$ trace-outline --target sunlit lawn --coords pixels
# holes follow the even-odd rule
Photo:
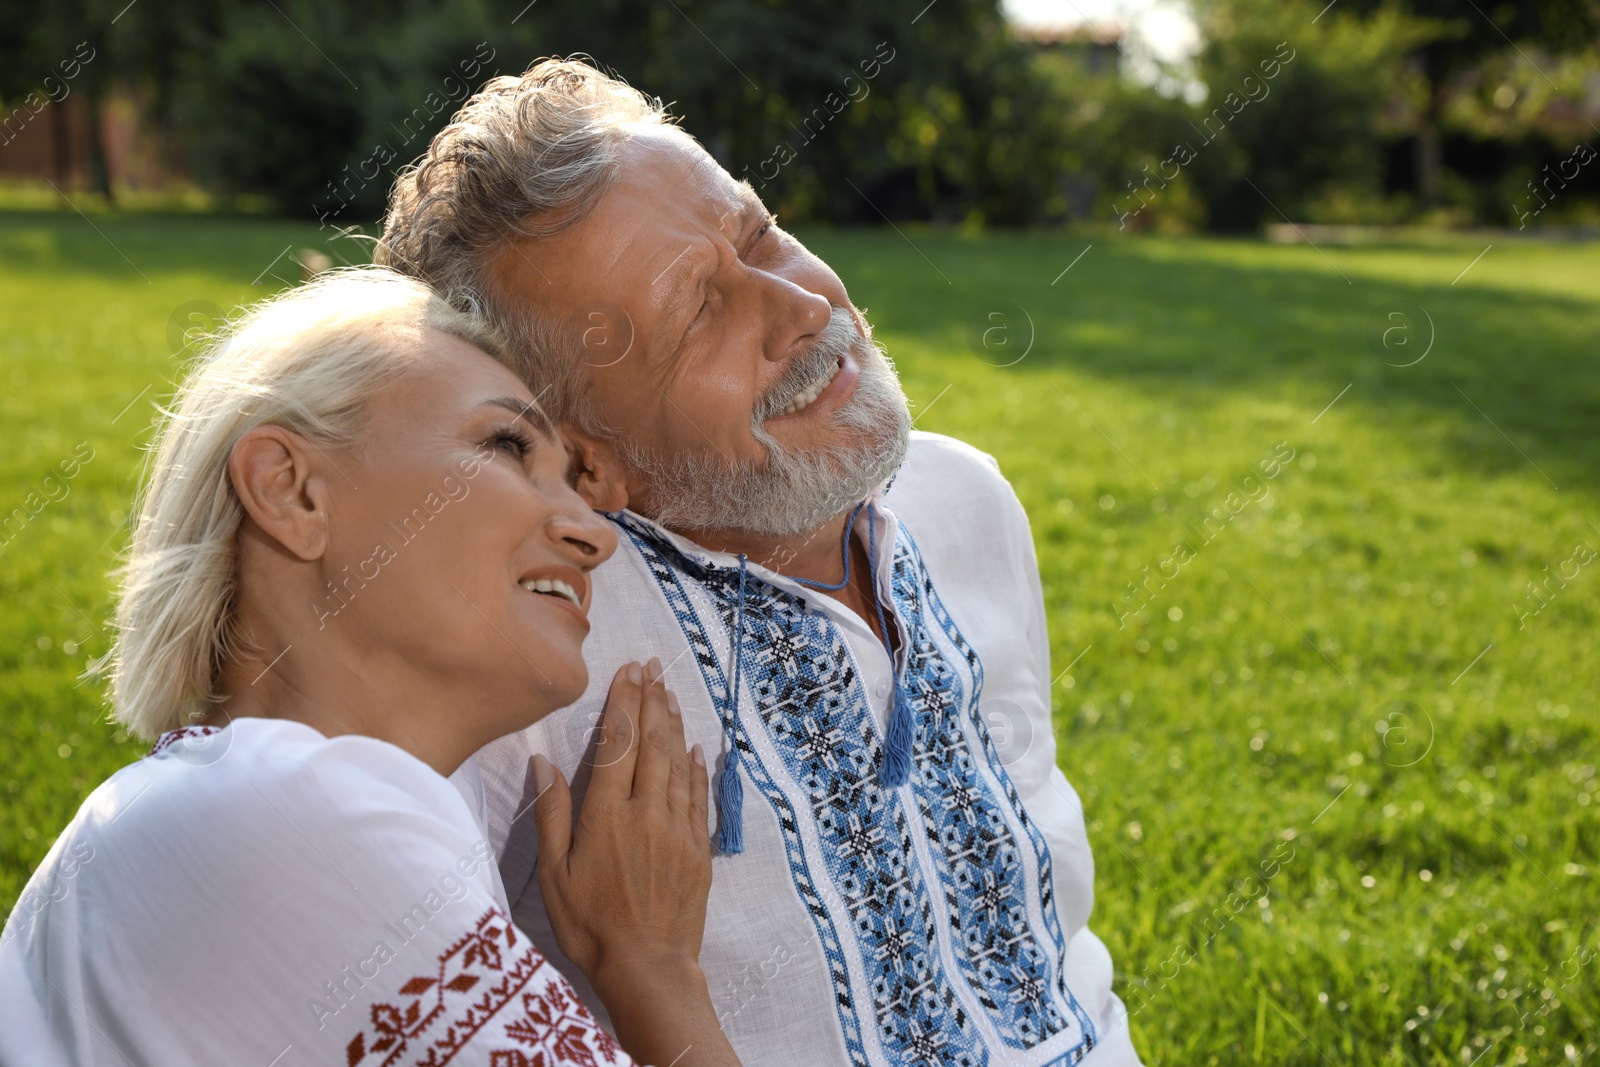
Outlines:
[[[1454,239],[1360,248],[1275,247],[1236,241],[878,232],[807,233],[869,311],[900,367],[922,428],[958,435],[997,455],[1032,516],[1053,630],[1059,760],[1086,803],[1098,862],[1096,928],[1112,950],[1138,1045],[1150,1063],[1495,1063],[1572,1061],[1600,1055],[1596,917],[1600,917],[1595,618],[1600,579],[1600,247],[1495,241]],[[7,907],[84,794],[140,750],[107,725],[99,688],[77,676],[108,645],[109,586],[153,409],[169,393],[187,316],[261,296],[296,277],[291,251],[323,244],[313,227],[257,220],[62,215],[0,215],[0,520],[0,690],[6,758],[0,833],[0,906]],[[358,245],[335,242],[335,259],[359,256]]]

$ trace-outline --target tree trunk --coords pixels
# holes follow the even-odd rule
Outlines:
[[[56,184],[65,190],[70,185],[71,154],[71,125],[68,120],[65,99],[50,108],[51,116],[51,133],[53,162]]]
[[[1438,207],[1442,166],[1440,122],[1442,107],[1442,89],[1430,77],[1427,92],[1427,102],[1419,120],[1415,148],[1416,177],[1420,203],[1425,210]]]
[[[99,92],[91,90],[85,98],[88,129],[88,168],[91,189],[102,196],[108,204],[114,202],[114,196],[110,180],[103,126],[102,100]]]

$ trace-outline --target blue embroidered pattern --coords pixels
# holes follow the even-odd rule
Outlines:
[[[972,697],[963,703],[960,678],[943,659],[926,626],[912,625],[906,673],[918,725],[916,752],[925,755],[913,764],[917,801],[929,839],[940,848],[936,855],[953,928],[981,973],[972,986],[1000,1028],[1000,1038],[1013,1047],[1031,1048],[1073,1024],[1061,1018],[1049,995],[1052,981],[1072,1014],[1081,1038],[1065,1062],[1076,1063],[1097,1043],[1094,1024],[1067,987],[1059,961],[1065,957],[1065,941],[1054,906],[1054,886],[1049,848],[1023,807],[980,713],[983,665],[941,602],[909,533],[902,529],[893,569],[893,593],[898,612],[906,619],[921,620],[930,614],[950,644],[968,666],[972,680]],[[1025,899],[1016,880],[1024,871],[1000,809],[982,781],[961,729],[964,720],[980,740],[988,767],[1005,793],[1006,806],[1025,832],[1037,863],[1040,911],[1055,953],[1047,956],[1032,939],[1006,937],[1006,932],[1029,928]],[[1009,1006],[996,1002],[996,989],[1010,1000]],[[997,876],[997,871],[1013,872],[1013,881]]]
[[[895,549],[891,586],[896,610],[908,633],[903,680],[914,707],[917,733],[910,808],[900,790],[884,791],[877,779],[882,741],[847,643],[827,614],[808,608],[804,600],[758,580],[747,581],[741,668],[753,707],[736,716],[720,659],[685,585],[692,583],[711,596],[724,631],[732,634],[737,570],[699,564],[626,514],[613,517],[641,553],[683,630],[747,776],[777,815],[796,890],[814,922],[829,969],[845,1043],[854,1064],[869,1062],[856,998],[869,995],[878,1044],[890,1061],[983,1067],[991,1055],[982,1031],[990,1026],[1006,1046],[1025,1050],[1070,1030],[1080,1039],[1058,1062],[1075,1063],[1096,1043],[1093,1025],[1066,987],[1059,963],[1065,946],[1054,908],[1048,846],[1028,819],[977,711],[982,690],[982,664],[939,601],[914,545],[903,530]],[[803,809],[779,786],[746,732],[759,722],[787,777],[804,789]],[[844,906],[826,904],[800,833],[802,818],[820,842],[828,895]],[[853,989],[840,931],[847,925],[867,986]],[[1033,883],[1005,813],[1025,830],[1038,881]],[[1039,901],[1050,951],[1036,941],[1028,906],[1030,888]],[[988,1027],[980,1027],[957,991],[958,982],[981,1007]],[[964,725],[981,741],[983,765],[971,749]],[[919,861],[917,837],[924,839],[934,870]],[[939,637],[955,652],[956,663],[947,658]],[[997,796],[984,772],[1005,792]]]

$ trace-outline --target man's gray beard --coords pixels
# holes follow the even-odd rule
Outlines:
[[[650,486],[651,519],[676,531],[737,530],[774,538],[793,537],[808,533],[861,501],[895,472],[909,447],[910,421],[907,401],[888,356],[869,337],[858,330],[856,317],[846,308],[835,305],[831,321],[808,352],[794,360],[781,382],[759,403],[752,417],[751,433],[766,448],[766,461],[730,460],[717,451],[665,451],[645,449],[623,435],[617,439],[622,458],[636,476]],[[837,443],[807,452],[784,447],[767,432],[763,424],[832,370],[847,350],[860,366],[854,394],[830,419],[834,427],[848,432]]]

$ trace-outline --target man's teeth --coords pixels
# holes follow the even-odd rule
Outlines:
[[[521,587],[531,592],[559,595],[565,598],[581,610],[582,606],[581,600],[575,590],[568,584],[558,579],[526,579],[520,582]]]
[[[836,377],[842,367],[842,363],[836,363],[826,378],[819,381],[803,393],[792,399],[786,407],[779,412],[779,416],[784,416],[796,413],[815,401],[818,397]]]

